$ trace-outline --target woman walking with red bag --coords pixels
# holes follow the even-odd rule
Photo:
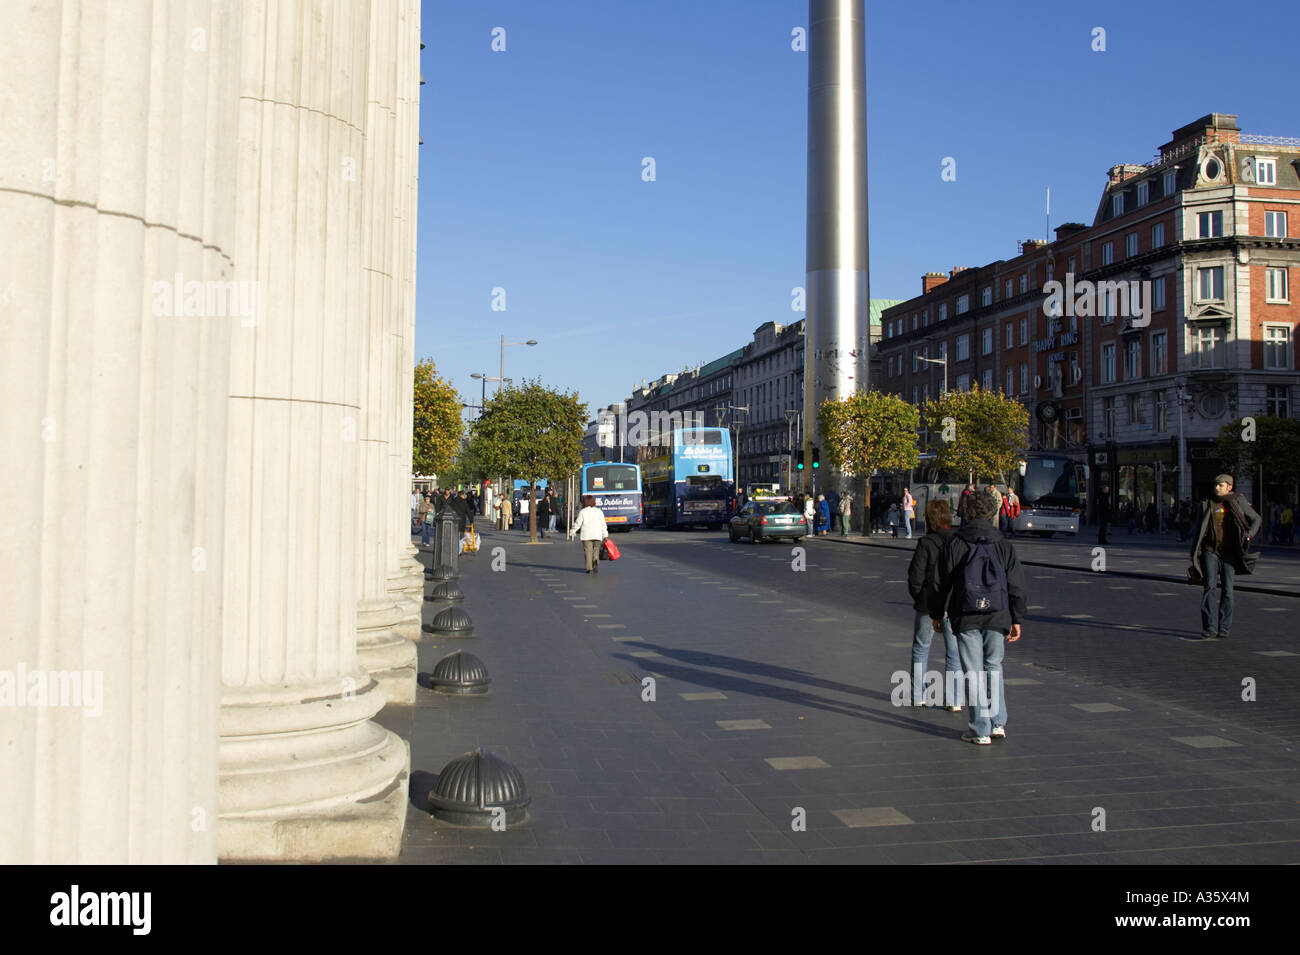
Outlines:
[[[570,531],[570,535],[578,531],[583,547],[587,574],[598,573],[600,551],[604,541],[609,537],[609,533],[603,511],[595,505],[594,495],[583,495],[582,500],[582,507]]]

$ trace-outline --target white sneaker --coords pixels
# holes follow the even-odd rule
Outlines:
[[[968,732],[962,735],[961,739],[963,741],[978,745],[991,745],[991,740],[989,736],[976,736]]]
[[[1006,739],[1006,734],[1005,727],[1001,726],[997,726],[992,729],[991,734],[991,738],[1000,739]]]

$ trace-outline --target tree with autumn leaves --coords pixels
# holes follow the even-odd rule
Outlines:
[[[1029,413],[1023,404],[998,392],[973,386],[970,391],[953,391],[926,401],[921,410],[930,436],[936,467],[971,474],[976,479],[1006,476],[1016,469],[1029,443]]]
[[[838,471],[866,476],[865,513],[869,513],[871,488],[869,477],[876,470],[900,470],[913,468],[918,460],[916,441],[919,419],[918,409],[901,398],[878,391],[863,391],[838,400],[826,399],[819,408],[819,422],[822,445],[830,465]],[[863,526],[869,528],[869,520]]]
[[[459,394],[451,384],[436,374],[434,362],[430,357],[416,363],[414,378],[412,469],[416,475],[444,475],[450,467],[460,445],[463,429]]]
[[[477,459],[489,472],[526,479],[530,486],[530,541],[537,541],[536,485],[538,479],[559,480],[581,467],[583,437],[587,419],[587,406],[579,401],[576,393],[561,393],[533,381],[524,381],[519,387],[508,386],[488,401],[481,417],[473,425],[471,442]]]

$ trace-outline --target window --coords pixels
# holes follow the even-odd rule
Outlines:
[[[1102,247],[1102,266],[1113,264],[1114,259],[1114,246],[1113,242],[1105,242]]]
[[[1198,238],[1222,237],[1223,233],[1223,215],[1222,211],[1199,213],[1197,217],[1198,223]]]
[[[1168,357],[1167,332],[1161,331],[1152,333],[1151,342],[1151,374],[1165,374],[1169,371],[1167,367]]]
[[[1157,223],[1151,227],[1151,246],[1153,249],[1163,247],[1165,243],[1165,232],[1163,223]]]
[[[1162,196],[1167,197],[1173,195],[1176,190],[1176,173],[1173,169],[1164,173],[1162,179]]]
[[[1223,367],[1222,349],[1224,336],[1222,330],[1216,327],[1203,327],[1195,330],[1192,335],[1194,354],[1194,367],[1201,369],[1210,369]]]
[[[1097,302],[1103,324],[1108,324],[1114,322],[1115,312],[1115,300],[1113,290],[1098,290],[1097,297]]]
[[[1164,390],[1153,392],[1153,400],[1155,412],[1155,418],[1154,427],[1157,432],[1168,432],[1168,401],[1166,392]]]
[[[1266,390],[1266,413],[1271,416],[1282,418],[1289,416],[1289,404],[1288,385],[1267,385]]]
[[[982,376],[982,390],[988,391],[992,391],[994,386],[993,369],[989,368],[983,371]]]
[[[1288,270],[1284,267],[1279,268],[1266,268],[1266,302],[1288,302]]]
[[[964,294],[959,296],[956,303],[955,314],[960,315],[969,311],[969,294]]]
[[[1276,160],[1272,159],[1256,159],[1256,183],[1260,185],[1276,185]]]
[[[1129,234],[1126,238],[1126,257],[1132,257],[1138,255],[1138,234],[1135,232]]]
[[[991,286],[983,288],[981,295],[981,303],[982,307],[989,307],[992,303],[992,297],[993,291]]]
[[[915,349],[912,353],[912,372],[915,373],[918,371],[920,363],[919,360],[919,353]]]
[[[1287,213],[1279,211],[1267,211],[1265,215],[1266,236],[1282,238],[1287,237]]]
[[[1079,361],[1079,353],[1073,350],[1070,354],[1070,366],[1071,374],[1070,383],[1073,385],[1081,380],[1081,371]]]
[[[1027,318],[1021,318],[1020,322],[1019,341],[1022,346],[1027,345],[1029,341],[1029,336],[1028,331],[1029,327]]]
[[[1112,397],[1107,397],[1102,399],[1102,419],[1106,437],[1113,437],[1115,433],[1115,399]]]
[[[994,348],[994,329],[990,327],[982,330],[982,355],[988,355],[992,353]]]
[[[1111,383],[1116,380],[1115,371],[1115,343],[1102,344],[1101,354],[1102,352],[1102,383]]]
[[[1132,317],[1141,315],[1143,310],[1142,291],[1142,285],[1137,281],[1131,281],[1128,287],[1128,295],[1129,299],[1128,308],[1128,315]]]
[[[1005,283],[1004,294],[1004,299],[1010,299],[1013,294],[1013,289],[1012,280],[1007,279]]]
[[[918,317],[915,313],[912,317],[912,329],[913,331],[917,330],[919,326]]]
[[[1118,193],[1112,196],[1112,216],[1119,216],[1123,214],[1124,210],[1124,201],[1122,193]]]
[[[1020,276],[1019,287],[1020,294],[1025,294],[1028,289],[1028,276],[1027,273]]]
[[[1008,322],[1005,328],[1005,348],[1008,349],[1012,348],[1014,344],[1014,325]]]
[[[1075,273],[1075,257],[1070,257],[1068,261],[1068,267],[1067,271],[1071,274]]]
[[[1149,201],[1149,181],[1143,181],[1137,185],[1136,191],[1137,203],[1139,207],[1146,205]]]
[[[1015,394],[1015,369],[1009,367],[1006,371],[1006,380],[1005,395],[1011,395]]]
[[[956,381],[956,390],[960,392],[969,391],[969,374],[961,374]]]
[[[1291,330],[1290,326],[1268,325],[1264,327],[1264,368],[1271,370],[1290,370],[1290,344]]]
[[[962,361],[969,359],[969,340],[970,336],[967,334],[959,336],[956,340],[956,361]]]
[[[938,315],[938,320],[941,322],[947,320],[947,303],[939,304]]]
[[[938,358],[946,359],[948,354],[947,342],[943,341],[938,344]]]
[[[1224,266],[1200,268],[1196,270],[1197,277],[1198,301],[1224,300]]]
[[[1127,417],[1129,425],[1138,425],[1143,423],[1141,406],[1140,393],[1127,394]]]
[[[919,397],[919,386],[913,386],[912,391],[912,404],[917,406]]]
[[[1166,279],[1163,277],[1152,280],[1152,306],[1153,310],[1160,310],[1166,307]]]
[[[922,313],[922,327],[928,327],[929,323],[929,316],[928,309],[924,309]]]
[[[1135,339],[1128,342],[1125,353],[1125,380],[1136,380],[1142,376],[1141,365],[1141,339]]]
[[[1019,392],[1022,394],[1028,394],[1028,367],[1027,363],[1020,363],[1020,383]]]
[[[922,397],[923,401],[928,401],[930,396],[929,391],[929,384],[927,383],[922,386]]]

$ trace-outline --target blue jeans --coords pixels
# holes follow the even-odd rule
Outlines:
[[[961,631],[957,636],[959,651],[965,676],[970,732],[977,736],[989,736],[992,728],[1005,726],[1007,719],[1002,667],[1005,650],[1005,636],[999,630],[975,630]]]
[[[1202,634],[1230,634],[1233,615],[1233,587],[1235,576],[1235,567],[1215,552],[1205,551],[1201,554],[1204,577],[1202,608]]]
[[[912,650],[913,701],[924,700],[924,675],[928,660],[931,642],[935,632],[928,612],[916,612],[915,617]],[[945,681],[943,693],[944,705],[958,705],[963,695],[960,681],[961,667],[956,640],[946,613],[943,619],[943,634],[945,646]]]
[[[906,535],[907,539],[912,539],[912,522],[913,518],[911,513],[904,513],[904,521],[906,529]]]
[[[547,531],[552,532],[556,532],[557,515],[554,513],[549,514]]]
[[[426,546],[430,544],[430,535],[434,525],[430,522],[421,522],[421,543]]]

